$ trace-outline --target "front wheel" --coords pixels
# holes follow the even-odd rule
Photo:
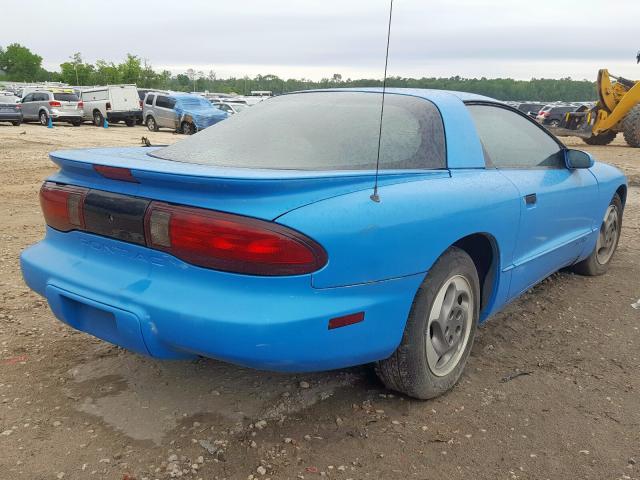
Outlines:
[[[191,123],[184,121],[181,125],[181,132],[185,135],[191,135],[195,133],[195,126]]]
[[[604,274],[608,269],[612,258],[617,248],[621,232],[623,207],[622,202],[618,194],[615,194],[606,211],[599,232],[595,248],[588,257],[573,266],[572,270],[579,274],[590,276],[595,276]]]
[[[416,294],[405,328],[401,343],[393,355],[377,364],[376,371],[383,383],[389,388],[419,399],[427,399],[437,397],[452,388],[459,380],[469,355],[475,335],[479,314],[480,289],[477,271],[473,262],[467,253],[457,247],[450,247],[435,263]]]
[[[623,135],[626,142],[630,147],[639,148],[640,146],[640,103],[631,109],[625,118],[622,123]]]

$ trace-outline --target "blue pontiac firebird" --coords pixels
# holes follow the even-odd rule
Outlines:
[[[617,247],[627,189],[625,177],[613,167],[593,161],[589,154],[568,148],[524,114],[489,98],[457,92],[393,89],[387,91],[380,147],[378,198],[372,196],[378,147],[381,94],[380,89],[306,91],[273,98],[194,136],[164,148],[110,148],[52,152],[51,157],[61,168],[41,187],[40,198],[47,227],[46,238],[22,253],[22,270],[27,284],[47,299],[56,317],[73,327],[133,351],[161,358],[190,358],[200,355],[251,367],[283,371],[315,371],[376,362],[378,375],[388,387],[422,399],[443,393],[458,381],[471,349],[477,324],[556,270],[567,266],[584,275],[604,274]]]

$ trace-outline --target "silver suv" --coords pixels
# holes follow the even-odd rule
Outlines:
[[[28,93],[21,101],[23,118],[23,122],[38,121],[44,126],[48,125],[49,120],[67,122],[77,126],[81,125],[83,121],[83,103],[72,89],[54,89],[50,90],[39,90]]]

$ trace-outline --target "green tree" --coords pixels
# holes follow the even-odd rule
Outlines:
[[[0,70],[4,71],[5,75],[8,80],[21,81],[32,81],[41,80],[43,76],[46,72],[41,67],[42,61],[42,57],[33,53],[27,48],[17,43],[9,44],[5,49],[0,48]]]
[[[120,73],[120,82],[128,84],[137,84],[140,79],[142,75],[142,68],[141,61],[139,57],[131,54],[127,54],[126,60],[122,63],[118,65],[118,69]]]
[[[95,67],[92,65],[84,62],[80,52],[77,52],[70,57],[70,61],[60,64],[60,78],[62,82],[72,85],[91,85],[95,83]]]

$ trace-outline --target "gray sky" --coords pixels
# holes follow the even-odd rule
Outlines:
[[[79,50],[90,63],[100,59],[119,62],[128,51],[147,59],[157,70],[167,68],[178,74],[190,68],[207,72],[213,69],[219,77],[274,73],[283,77],[320,79],[340,72],[345,78],[382,77],[388,7],[388,0],[223,0],[209,1],[187,0],[110,0],[24,0],[3,10],[0,46],[19,41],[43,57],[46,68],[57,70],[59,64]],[[395,0],[389,67],[389,75],[414,76],[512,77],[520,79],[566,77],[594,79],[599,68],[607,67],[612,73],[640,79],[640,66],[635,65],[635,56],[640,47],[640,0]],[[15,7],[14,21],[7,21],[6,12]]]

